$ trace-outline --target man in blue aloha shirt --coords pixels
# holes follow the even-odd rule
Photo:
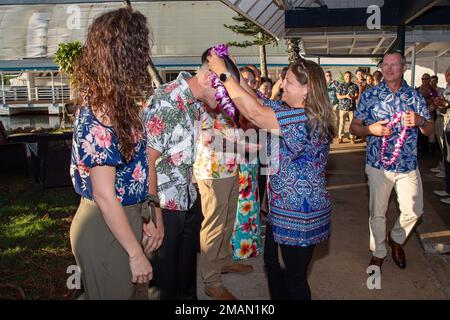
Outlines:
[[[339,101],[339,122],[338,143],[342,143],[343,141],[345,124],[347,120],[351,123],[353,118],[353,114],[356,107],[356,101],[359,97],[359,89],[357,85],[351,81],[352,79],[352,73],[348,70],[344,75],[344,82],[339,85],[337,91],[337,97]],[[350,133],[350,141],[352,144],[355,143],[355,136]]]
[[[339,82],[333,79],[331,71],[327,71],[325,74],[326,80],[327,81],[328,95],[330,102],[336,115],[336,127],[339,127],[339,111],[338,107],[339,105],[339,101],[336,94],[337,94],[337,90],[339,86]]]
[[[402,247],[423,211],[423,193],[421,179],[417,161],[417,142],[419,129],[424,135],[430,136],[434,131],[434,124],[430,117],[425,99],[422,95],[403,80],[403,75],[407,68],[405,58],[399,51],[391,51],[385,54],[381,67],[384,77],[383,81],[379,86],[368,89],[364,92],[355,113],[350,130],[354,134],[360,136],[367,136],[366,165],[370,195],[369,211],[370,247],[372,254],[370,265],[374,265],[380,268],[387,253],[386,244],[387,240],[392,250],[392,256],[395,263],[403,270],[406,266],[406,258]],[[386,213],[391,192],[394,187],[397,193],[400,211],[400,216],[386,239]],[[387,136],[387,150],[385,156],[389,160],[393,155],[394,146],[399,137],[403,126],[408,127],[406,140],[400,150],[400,154],[393,164],[382,163],[381,156],[382,137]],[[405,112],[402,121],[391,129],[386,126],[398,112]]]

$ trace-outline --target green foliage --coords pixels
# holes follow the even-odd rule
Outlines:
[[[289,63],[294,63],[300,58],[301,58],[300,52],[300,48],[301,44],[300,39],[286,39],[287,50],[286,52],[288,53]]]
[[[11,80],[17,77],[17,75],[4,75],[3,78],[3,84],[6,86],[10,86],[11,84]]]
[[[251,41],[247,40],[242,42],[230,42],[227,44],[231,46],[242,47],[247,47],[255,45],[262,46],[266,45],[271,44],[275,46],[278,45],[278,40],[274,37],[269,34],[264,30],[243,16],[239,15],[234,17],[233,16],[233,20],[239,23],[235,25],[228,25],[224,24],[224,28],[225,27],[229,29],[238,34],[255,38]]]
[[[66,43],[60,43],[56,52],[55,57],[55,62],[59,67],[59,69],[68,75],[73,82],[72,76],[74,69],[75,63],[78,56],[82,53],[83,47],[81,42],[76,40],[77,41],[73,41]]]
[[[71,299],[76,292],[67,289],[65,282],[67,278],[66,270],[68,266],[75,263],[70,247],[69,230],[73,215],[76,211],[79,200],[79,196],[75,194],[72,187],[43,190],[41,186],[22,175],[0,173],[0,284],[9,284],[23,289],[26,299]],[[11,299],[18,298],[17,292],[0,286],[0,299]]]

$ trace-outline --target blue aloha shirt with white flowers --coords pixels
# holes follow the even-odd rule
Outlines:
[[[345,95],[349,94],[352,96],[354,96],[359,93],[359,88],[355,83],[351,82],[347,83],[348,82],[344,82],[340,84],[339,85],[336,92],[341,95]],[[342,99],[339,99],[339,102],[338,109],[344,111],[354,111],[356,107],[356,101],[352,99],[346,98]]]
[[[146,142],[144,134],[136,134],[135,137],[137,144],[135,148],[135,155],[133,159],[127,163],[123,157],[119,149],[117,136],[113,127],[102,124],[95,116],[89,107],[83,107],[79,109],[74,125],[74,130],[72,146],[70,173],[75,190],[78,195],[94,201],[90,173],[92,168],[98,166],[111,166],[116,168],[115,190],[117,199],[125,206],[139,203],[146,200],[148,196],[147,180],[148,174],[148,166],[146,150]]]
[[[370,125],[382,120],[392,120],[394,115],[401,111],[413,111],[430,121],[430,116],[426,102],[421,93],[411,87],[404,80],[399,90],[395,93],[392,92],[384,81],[379,86],[367,89],[362,95],[354,116],[366,125]],[[366,164],[375,168],[400,173],[410,172],[416,169],[418,164],[417,157],[417,152],[418,128],[414,127],[407,130],[407,138],[401,149],[401,153],[396,162],[384,169],[381,160],[381,145],[382,137],[373,136],[371,135],[367,136],[366,160]],[[388,145],[385,156],[391,158],[395,143],[399,137],[401,130],[401,122],[393,128],[393,134],[387,139]]]

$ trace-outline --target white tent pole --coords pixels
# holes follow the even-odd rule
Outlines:
[[[62,73],[60,70],[59,74],[60,73],[61,89],[61,102],[64,107],[64,91],[63,80]]]
[[[56,96],[55,91],[54,80],[54,76],[52,71],[51,73],[51,77],[52,93],[52,101],[53,105],[54,105],[56,101],[55,102]]]

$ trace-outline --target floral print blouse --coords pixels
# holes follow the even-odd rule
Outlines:
[[[100,166],[111,166],[116,167],[116,176],[115,187],[117,199],[124,205],[130,205],[145,201],[148,195],[147,185],[148,167],[146,152],[146,142],[144,137],[140,138],[137,144],[135,157],[127,164],[119,151],[117,137],[113,128],[103,124],[95,117],[90,108],[86,107],[82,107],[78,112],[74,125],[74,132],[72,146],[72,150],[70,172],[72,180],[76,193],[88,199],[93,200],[93,195],[92,184],[90,178],[90,171],[93,167]]]
[[[201,117],[201,130],[200,137],[197,143],[197,154],[194,166],[194,172],[195,178],[199,180],[229,178],[238,175],[238,155],[234,152],[222,147],[222,144],[217,145],[214,140],[214,135],[220,134],[224,141],[239,141],[239,134],[236,123],[222,110],[218,108],[214,109],[205,108]]]

